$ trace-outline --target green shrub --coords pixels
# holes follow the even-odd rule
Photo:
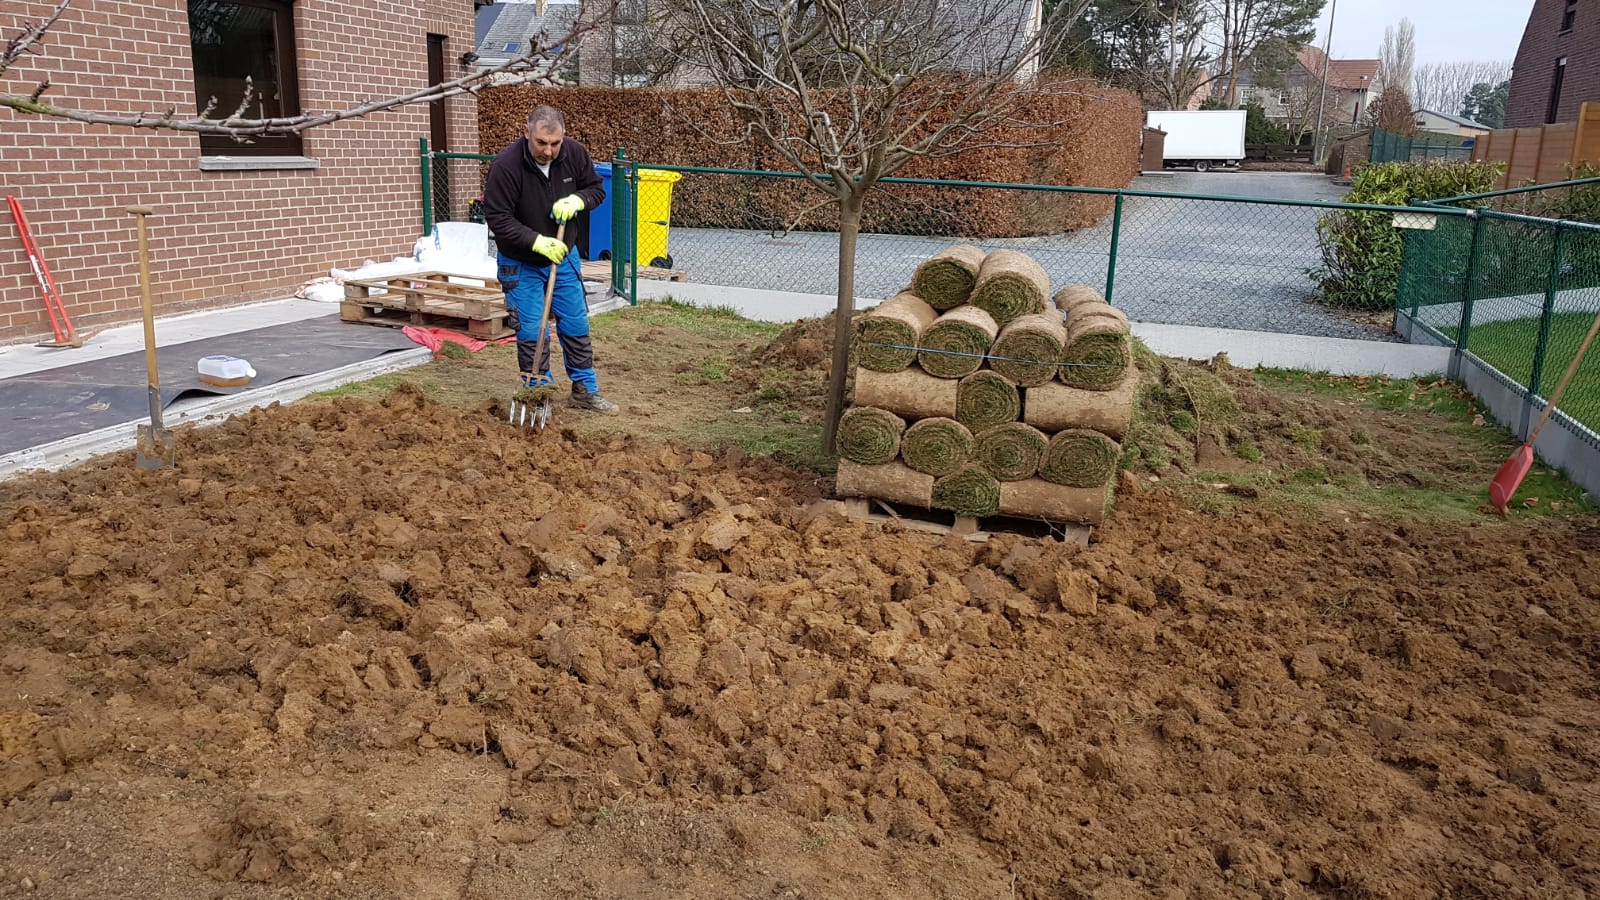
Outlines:
[[[1391,212],[1339,210],[1318,217],[1318,237],[1324,265],[1308,273],[1320,285],[1325,303],[1344,308],[1375,310],[1392,307],[1397,292],[1403,244],[1401,232],[1393,226]],[[1501,171],[1498,164],[1463,161],[1426,161],[1369,165],[1357,171],[1350,191],[1344,197],[1344,202],[1405,207],[1407,202],[1491,191]]]

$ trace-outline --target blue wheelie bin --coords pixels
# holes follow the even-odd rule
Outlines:
[[[606,200],[593,209],[588,211],[588,223],[587,260],[603,260],[610,259],[612,254],[612,166],[607,163],[596,163],[594,167],[601,179],[606,193]]]

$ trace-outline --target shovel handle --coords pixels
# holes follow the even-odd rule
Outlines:
[[[547,332],[548,320],[553,298],[557,272],[560,262],[551,262],[543,302],[536,345],[534,362],[536,369],[544,354],[547,343]],[[564,236],[565,222],[559,222],[557,231],[556,240],[564,242]],[[541,377],[543,372],[534,372],[534,377]]]
[[[1541,416],[1529,434],[1526,443],[1531,445],[1551,415],[1576,372],[1600,329],[1600,315],[1597,315],[1553,394],[1550,397]]]
[[[126,211],[136,216],[142,312],[148,385],[155,389],[159,386],[152,296],[151,296],[146,217],[154,212],[153,208],[146,206],[128,206]]]

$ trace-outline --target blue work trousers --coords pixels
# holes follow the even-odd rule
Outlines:
[[[561,345],[564,365],[568,378],[575,384],[582,383],[590,393],[598,393],[586,300],[577,251],[570,251],[557,266],[550,313],[555,334]],[[538,330],[550,266],[501,258],[498,270],[498,277],[510,308],[517,318],[518,369],[534,383],[549,383],[553,381],[550,371],[550,338],[546,342],[543,355],[537,353]]]

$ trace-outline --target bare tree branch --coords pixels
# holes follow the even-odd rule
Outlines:
[[[476,92],[488,85],[552,82],[563,61],[576,50],[584,33],[595,28],[596,18],[581,16],[568,34],[558,37],[540,35],[527,52],[503,63],[397,96],[375,99],[343,110],[268,118],[248,118],[243,115],[255,96],[248,78],[245,93],[234,113],[219,119],[210,117],[217,105],[215,96],[193,117],[179,117],[173,108],[162,113],[90,111],[49,103],[42,99],[52,84],[47,76],[28,94],[0,93],[0,106],[22,113],[116,127],[160,129],[208,135],[221,135],[244,141],[251,137],[295,134],[333,123],[419,103],[425,103]],[[49,18],[41,23],[24,23],[19,34],[9,42],[0,58],[0,76],[25,54],[42,55],[37,49],[73,1],[60,0]]]

